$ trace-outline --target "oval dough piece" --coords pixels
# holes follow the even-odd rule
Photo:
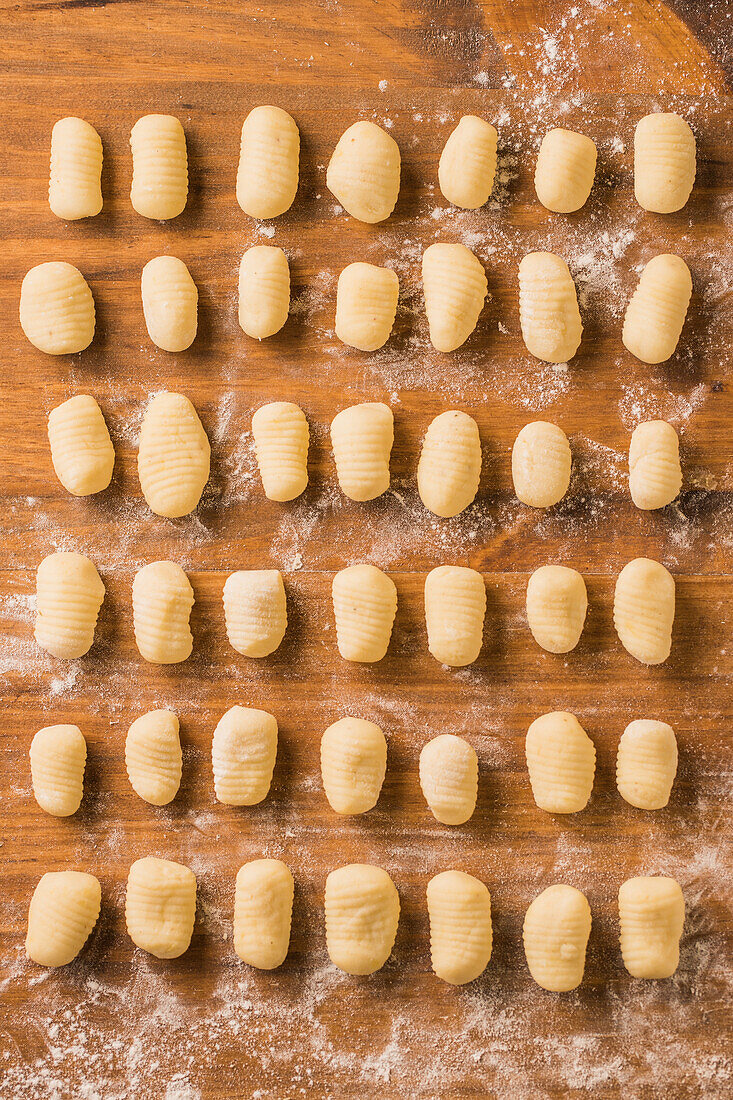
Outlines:
[[[248,657],[262,658],[275,652],[283,640],[287,626],[286,594],[281,573],[277,570],[240,570],[230,575],[224,584],[223,599],[227,633],[230,644],[238,652]]]
[[[93,875],[76,871],[62,871],[45,873],[37,884],[30,903],[25,947],[28,958],[42,966],[52,968],[67,965],[79,954],[97,922],[101,905],[101,885]]]
[[[98,616],[105,594],[105,587],[93,563],[83,555],[71,552],[51,554],[42,560],[37,569],[35,640],[41,648],[57,658],[75,659],[85,655],[92,646]]]
[[[392,579],[373,565],[361,564],[343,569],[334,576],[332,587],[332,596],[339,653],[348,662],[373,663],[382,659],[387,652],[397,607],[397,589]]]
[[[666,362],[675,352],[685,320],[692,292],[691,274],[684,260],[674,254],[662,254],[651,259],[642,271],[639,282],[626,310],[622,334],[623,344],[638,360],[651,365]]]
[[[107,488],[111,480],[115,459],[115,453],[102,411],[93,396],[80,393],[53,409],[48,417],[48,435],[53,466],[58,479],[67,491],[76,496],[89,496]]]
[[[78,726],[72,725],[55,725],[38,730],[30,745],[30,759],[34,797],[39,806],[48,813],[57,817],[66,817],[74,814],[79,808],[83,795],[83,782],[87,752],[86,742]]]
[[[344,209],[359,221],[373,224],[387,219],[393,211],[399,194],[401,165],[400,150],[393,138],[373,122],[359,121],[348,128],[341,136],[334,150],[327,169],[326,180],[329,189]]]
[[[138,458],[138,474],[143,494],[152,512],[168,518],[178,518],[196,510],[210,473],[210,443],[195,408],[186,396],[177,393],[161,392],[153,398],[145,411],[140,432]]]
[[[536,508],[547,508],[559,502],[567,493],[570,482],[572,459],[570,446],[566,434],[557,426],[545,421],[536,421],[525,425],[518,434],[512,449],[512,477],[516,496],[523,503]]]
[[[259,244],[250,248],[244,253],[240,262],[238,291],[239,295],[238,316],[240,326],[247,335],[258,340],[268,338],[281,330],[287,320],[290,306],[290,271],[287,258],[282,248]]]
[[[330,725],[322,736],[320,750],[322,780],[327,799],[332,809],[338,814],[353,815],[365,813],[377,804],[386,772],[387,754],[387,743],[383,732],[375,723],[358,718],[346,717]]]
[[[485,884],[473,876],[457,870],[449,870],[435,876],[429,882],[427,888],[427,903],[430,925],[430,940],[432,969],[437,976],[452,985],[461,985],[473,981],[483,973],[490,959],[492,948],[492,927],[490,894]]]
[[[534,180],[537,197],[542,205],[553,212],[570,213],[581,209],[589,197],[595,177],[597,154],[595,143],[585,135],[561,128],[553,128],[543,138],[538,155]]]
[[[166,805],[174,799],[180,787],[182,771],[182,753],[179,734],[179,721],[177,715],[165,708],[145,713],[134,721],[128,731],[125,747],[125,760],[127,772],[131,785],[140,798],[151,805],[160,806]]]
[[[655,720],[635,720],[627,726],[619,742],[616,769],[617,788],[622,797],[631,805],[641,809],[654,810],[665,807],[668,803],[677,770],[678,758],[677,742],[673,728],[666,723]]]
[[[584,625],[587,609],[587,592],[583,577],[576,570],[561,566],[550,565],[538,568],[529,579],[526,596],[526,608],[528,624],[535,641],[546,651],[557,654],[570,652],[578,644]]]
[[[546,889],[532,901],[525,916],[523,931],[524,949],[530,973],[540,987],[553,992],[567,992],[579,986],[583,979],[586,949],[591,929],[591,912],[586,897],[572,886],[557,884]]]
[[[58,120],[54,125],[51,138],[49,190],[49,204],[53,213],[62,220],[73,221],[97,215],[102,209],[101,175],[103,158],[103,147],[98,133],[90,124],[80,118],[71,116]]]
[[[643,664],[656,665],[665,661],[670,654],[675,608],[675,580],[664,566],[648,558],[637,558],[626,564],[617,578],[614,597],[614,624],[621,643],[630,654]]]
[[[440,566],[430,572],[426,578],[424,592],[425,612],[429,651],[436,660],[451,667],[462,667],[473,663],[478,657],[482,646],[484,619],[486,608],[486,593],[483,577],[473,569],[455,566]]]
[[[442,518],[451,518],[463,511],[474,501],[479,485],[482,460],[481,444],[478,427],[474,419],[462,411],[452,410],[439,414],[429,425],[422,444],[417,473],[419,495],[426,508]]]
[[[194,593],[186,574],[178,564],[170,561],[160,561],[148,564],[135,574],[132,591],[133,619],[136,644],[143,659],[154,664],[172,664],[186,660],[192,652],[193,638],[189,623],[190,615],[194,602]]]
[[[390,956],[396,936],[400,910],[399,896],[392,880],[385,870],[375,866],[362,864],[353,864],[338,868],[327,876],[325,890],[325,914],[327,949],[332,963],[351,975],[368,975],[380,969]]]
[[[170,959],[180,957],[189,947],[195,922],[197,878],[190,869],[176,862],[154,857],[145,857],[133,863],[128,874],[125,909],[126,926],[129,935],[135,945],[160,959]]]
[[[446,353],[455,350],[465,342],[475,329],[487,295],[488,285],[483,266],[477,256],[462,244],[434,243],[425,250],[422,261],[422,275],[425,304],[431,342],[438,351]]]
[[[145,322],[150,338],[156,346],[170,353],[182,352],[191,346],[196,336],[197,324],[198,291],[185,263],[174,256],[162,255],[151,259],[143,269],[141,280],[141,292]]]
[[[307,463],[309,444],[309,427],[303,411],[295,404],[288,402],[273,402],[257,408],[252,419],[252,428],[256,457],[266,498],[274,501],[283,502],[295,499],[304,491],[308,483]]]
[[[170,220],[180,215],[186,206],[188,191],[187,150],[184,130],[179,120],[172,115],[152,114],[141,117],[133,126],[130,137],[133,165],[131,196],[132,206],[139,215],[153,220]]]
[[[575,285],[567,265],[560,257],[548,252],[534,252],[525,256],[519,264],[519,307],[522,336],[528,351],[542,361],[553,363],[565,363],[575,355],[581,343],[582,326]]]
[[[624,882],[619,889],[620,946],[625,967],[632,977],[646,979],[663,979],[673,976],[679,964],[679,942],[684,928],[685,906],[682,890],[675,879],[662,876],[632,878]]]
[[[662,508],[673,502],[681,490],[682,478],[679,454],[679,440],[673,425],[661,420],[640,423],[633,432],[629,450],[629,486],[632,499],[636,507],[645,510]]]
[[[684,207],[691,193],[696,173],[696,144],[694,134],[685,120],[675,113],[655,113],[643,117],[636,126],[634,138],[634,186],[636,199],[640,206],[648,211],[667,213],[678,211]]]
[[[438,175],[440,190],[448,202],[463,209],[477,209],[486,203],[492,191],[496,169],[498,135],[494,127],[483,119],[475,115],[465,115],[449,136],[440,157]]]
[[[596,753],[594,744],[573,714],[565,712],[551,712],[538,717],[530,726],[526,737],[525,750],[530,782],[535,803],[541,809],[552,814],[566,814],[578,812],[585,808],[591,795],[595,773]]]
[[[21,326],[27,338],[37,349],[50,355],[76,354],[86,349],[93,340],[95,329],[95,304],[91,290],[80,271],[71,264],[55,261],[40,264],[28,271],[22,282],[19,312]]]
[[[394,436],[394,416],[389,406],[380,402],[371,402],[352,406],[339,412],[332,422],[330,432],[339,485],[346,496],[353,500],[362,502],[372,500],[384,493],[390,486],[390,457]]]
[[[394,323],[399,295],[399,278],[393,270],[358,261],[349,265],[341,271],[338,281],[335,326],[336,335],[343,343],[363,351],[371,352],[381,348],[388,340]]]
[[[289,949],[294,891],[293,877],[288,867],[282,861],[274,859],[257,859],[242,865],[236,877],[234,916],[234,950],[241,960],[259,969],[270,970],[277,968],[284,962]]]
[[[475,810],[478,788],[478,758],[472,746],[462,738],[451,734],[444,734],[438,736],[426,744],[421,751],[419,762],[419,775],[422,792],[435,819],[443,824],[460,825],[469,820]]]
[[[278,727],[275,717],[266,711],[234,705],[221,718],[214,732],[212,747],[212,760],[216,798],[221,803],[232,806],[254,805],[264,800],[269,792],[277,753]]]
[[[250,111],[242,125],[240,153],[236,183],[236,196],[241,209],[255,219],[268,219],[278,217],[289,209],[293,202],[298,188],[300,139],[298,127],[290,114],[276,106],[260,105]]]

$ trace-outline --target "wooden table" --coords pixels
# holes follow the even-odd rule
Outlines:
[[[591,0],[280,2],[18,2],[0,14],[2,131],[0,147],[3,537],[0,552],[3,682],[0,932],[0,1096],[16,1098],[411,1097],[728,1097],[732,1090],[730,793],[732,548],[730,343],[731,195],[730,3]],[[213,443],[212,479],[197,514],[172,523],[149,514],[136,481],[136,433],[148,395],[169,387],[193,399]],[[352,860],[381,863],[399,887],[403,912],[394,955],[371,979],[352,979],[329,965],[323,937],[322,890],[329,869]],[[456,990],[430,972],[425,890],[430,875],[453,866],[480,876],[492,891],[496,948],[483,978]],[[98,564],[108,592],[89,656],[68,664],[42,655],[32,640],[34,569],[53,549],[80,549]],[[178,859],[197,872],[200,903],[192,947],[179,961],[161,962],[134,949],[124,930],[124,887],[129,863],[147,853]],[[263,101],[291,110],[302,131],[301,184],[294,208],[278,221],[258,226],[239,210],[233,193],[242,118]],[[616,899],[619,883],[635,873],[672,873],[683,885],[688,912],[679,973],[666,983],[632,981],[619,958]],[[516,268],[523,253],[549,247],[567,258],[580,289],[585,331],[580,353],[565,370],[532,361],[518,335]],[[533,805],[523,757],[523,736],[532,718],[552,708],[573,710],[598,746],[598,773],[589,809],[569,818],[549,817]],[[341,130],[361,116],[388,126],[403,151],[403,184],[395,214],[381,226],[361,226],[339,211],[325,186],[325,166]],[[297,881],[291,953],[281,971],[257,974],[238,961],[230,942],[234,876],[241,862],[264,854],[284,858]],[[521,945],[522,917],[533,896],[557,880],[584,890],[594,913],[584,984],[573,995],[549,995],[530,980]],[[16,320],[20,281],[28,267],[51,258],[78,264],[94,290],[98,321],[94,344],[78,357],[48,358],[27,343]],[[44,971],[24,959],[27,901],[43,871],[84,868],[102,880],[103,916],[80,958],[61,972]],[[455,355],[436,354],[428,344],[419,278],[420,253],[431,240],[464,241],[485,261],[491,295],[477,332]],[[689,261],[696,291],[677,355],[663,367],[644,367],[622,349],[620,319],[642,263],[668,249]],[[420,440],[432,416],[451,406],[471,412],[480,427],[486,460],[477,504],[452,522],[427,515],[414,489]],[[262,706],[277,715],[281,740],[272,794],[260,807],[238,810],[215,803],[209,759],[213,726],[232,703]],[[632,187],[632,128],[647,110],[672,108],[689,118],[698,137],[699,173],[692,199],[679,215],[653,216],[636,207]],[[136,568],[167,556],[186,567],[195,589],[193,658],[169,669],[144,665],[133,644],[129,588]],[[346,712],[377,720],[389,739],[389,770],[377,810],[359,819],[337,819],[320,788],[318,749],[323,728]],[[427,654],[422,605],[424,574],[439,563],[469,564],[485,573],[489,603],[484,651],[472,668],[449,672]],[[647,670],[624,653],[612,629],[612,584],[623,563],[640,554],[661,559],[678,579],[673,655],[664,666]],[[389,656],[375,667],[349,666],[337,656],[330,603],[332,572],[358,560],[378,563],[396,579],[400,604]],[[129,206],[131,124],[147,111],[175,112],[186,127],[191,185],[186,212],[169,225],[143,221]],[[328,442],[328,422],[347,403],[386,399],[396,414],[392,491],[368,506],[351,503],[338,492]],[[113,486],[97,498],[72,499],[53,477],[44,425],[49,409],[79,391],[97,396],[118,452]],[[285,642],[271,659],[248,662],[227,645],[220,600],[225,575],[240,567],[277,567],[284,571],[292,621]],[[52,122],[77,113],[96,125],[104,142],[104,211],[96,219],[67,225],[52,217],[45,198]],[[251,453],[251,409],[278,397],[299,402],[312,425],[311,484],[301,500],[282,506],[264,499]],[[336,275],[357,258],[394,265],[403,286],[396,331],[387,348],[368,356],[343,347],[332,333]],[[679,734],[680,770],[668,809],[649,815],[628,806],[614,789],[615,748],[627,721],[649,715],[669,721]],[[483,114],[500,128],[500,173],[494,199],[476,214],[450,210],[437,188],[437,157],[456,120],[468,110]],[[148,258],[169,250],[186,261],[200,290],[199,336],[188,353],[170,356],[150,344],[140,308],[139,273]],[[571,564],[586,576],[591,610],[579,648],[563,658],[539,650],[526,627],[523,598],[529,572],[548,561]],[[570,435],[576,465],[569,499],[545,514],[522,507],[512,495],[509,451],[520,426],[538,417],[558,421]],[[132,719],[158,705],[179,713],[185,750],[181,793],[161,811],[138,800],[124,773],[124,739]],[[466,735],[480,754],[480,794],[475,818],[457,830],[434,823],[419,792],[416,763],[423,743],[444,730]],[[34,731],[51,722],[79,723],[90,745],[83,808],[70,820],[47,817],[32,799],[27,752]],[[539,138],[554,124],[585,131],[599,144],[598,180],[585,210],[568,218],[546,212],[535,199],[531,180]],[[293,273],[293,314],[280,334],[258,346],[237,328],[235,276],[243,248],[264,241],[286,248]],[[625,458],[634,424],[660,415],[681,431],[685,487],[678,502],[658,514],[637,512],[628,495]]]

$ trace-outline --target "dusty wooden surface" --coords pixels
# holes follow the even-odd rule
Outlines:
[[[731,1094],[731,1065],[730,630],[733,589],[730,350],[731,105],[721,60],[731,56],[730,4],[462,2],[112,3],[5,3],[0,14],[0,157],[2,397],[0,404],[3,765],[0,782],[0,1096],[17,1098],[403,1097],[723,1097]],[[195,401],[213,443],[213,476],[197,515],[172,524],[147,513],[135,475],[135,438],[144,401],[159,388],[176,388]],[[369,860],[387,867],[401,892],[402,916],[395,954],[381,973],[352,980],[328,965],[322,927],[323,879],[334,865]],[[452,866],[480,875],[493,893],[496,949],[484,977],[462,990],[443,985],[430,972],[424,890],[429,876]],[[82,549],[98,563],[108,591],[92,653],[71,665],[42,656],[32,641],[34,567],[55,548]],[[265,231],[241,213],[233,195],[241,121],[252,105],[272,101],[293,112],[302,132],[301,185],[294,208]],[[135,951],[123,928],[124,883],[130,862],[147,853],[182,860],[198,873],[200,906],[191,950],[166,964]],[[670,872],[682,883],[689,909],[679,974],[667,983],[633,982],[621,966],[614,895],[626,876]],[[566,257],[581,289],[585,333],[580,353],[566,372],[531,361],[519,339],[515,268],[524,252],[546,246]],[[590,808],[568,819],[548,817],[533,806],[523,760],[523,732],[539,712],[572,709],[596,742],[599,768]],[[589,896],[594,918],[584,985],[572,995],[547,995],[531,982],[520,945],[523,914],[533,896],[554,881],[572,882]],[[361,116],[389,125],[403,152],[403,185],[393,218],[370,228],[339,214],[325,186],[325,164],[342,129]],[[291,955],[277,974],[249,972],[233,955],[230,926],[235,872],[243,860],[266,854],[287,860],[297,883]],[[70,866],[97,873],[103,885],[103,917],[80,959],[62,972],[43,971],[23,959],[27,902],[41,872]],[[48,359],[25,342],[16,317],[20,279],[31,265],[54,258],[79,265],[97,299],[97,338],[81,357]],[[464,240],[486,263],[491,296],[477,332],[455,356],[439,356],[428,347],[419,282],[420,251],[434,240]],[[696,292],[677,356],[659,369],[637,364],[620,345],[621,316],[641,263],[663,250],[678,250],[691,266]],[[445,523],[425,515],[414,488],[421,434],[438,410],[463,407],[478,419],[486,455],[480,497],[469,513]],[[699,179],[687,209],[669,218],[644,214],[633,202],[631,137],[639,115],[666,106],[689,116],[699,140]],[[214,802],[209,753],[214,724],[234,702],[264,707],[276,714],[282,734],[272,794],[262,806],[238,812]],[[187,567],[196,593],[193,658],[166,670],[143,665],[132,642],[130,592],[134,569],[165,556]],[[449,673],[427,654],[421,594],[425,571],[441,563],[469,564],[485,572],[489,596],[485,649],[472,669]],[[639,553],[662,559],[679,579],[674,651],[667,665],[647,671],[623,652],[611,626],[614,575]],[[318,743],[324,727],[347,711],[380,722],[389,738],[388,776],[377,810],[357,820],[337,819],[320,790]],[[333,570],[362,559],[380,564],[396,579],[400,605],[389,657],[372,669],[347,666],[336,653],[329,595]],[[146,111],[173,111],[186,126],[191,185],[186,213],[167,226],[141,220],[129,206],[129,128]],[[346,403],[383,398],[396,412],[392,494],[364,507],[339,496],[327,442],[328,421]],[[112,488],[87,502],[70,498],[53,477],[44,426],[49,409],[77,391],[99,398],[118,456]],[[311,485],[302,500],[282,507],[265,501],[253,466],[249,429],[252,408],[273,397],[299,401],[312,424]],[[286,641],[272,660],[249,662],[227,647],[220,595],[228,571],[267,565],[284,570],[292,620]],[[103,214],[68,226],[53,218],[45,200],[50,127],[69,112],[88,118],[104,139]],[[332,333],[336,275],[354,259],[390,262],[400,274],[403,302],[389,347],[369,356],[342,347]],[[650,715],[672,722],[680,742],[680,771],[669,808],[649,816],[626,805],[614,789],[615,745],[628,720]],[[467,109],[487,115],[501,130],[501,177],[492,203],[475,215],[451,212],[437,189],[437,158],[449,131]],[[559,560],[582,570],[589,586],[590,616],[578,650],[562,659],[538,650],[523,620],[524,586],[534,567]],[[149,344],[139,301],[139,273],[149,257],[168,250],[186,260],[200,290],[200,332],[190,352],[172,357]],[[558,421],[570,435],[576,460],[571,496],[555,510],[535,514],[511,496],[510,446],[521,425],[538,416]],[[124,774],[124,736],[135,716],[165,704],[179,713],[186,756],[180,797],[158,811],[136,798]],[[418,789],[417,758],[425,740],[450,729],[476,745],[481,765],[478,810],[468,826],[450,831],[431,820]],[[599,144],[599,177],[588,207],[572,218],[549,214],[535,200],[531,179],[538,140],[555,123],[588,132]],[[77,817],[59,822],[41,813],[31,794],[27,747],[40,725],[76,721],[90,744],[84,804]],[[236,327],[236,271],[243,248],[270,240],[288,250],[293,274],[293,315],[280,335],[257,346]],[[631,429],[648,416],[665,416],[681,431],[686,485],[678,505],[648,516],[634,510],[627,493],[624,463]]]

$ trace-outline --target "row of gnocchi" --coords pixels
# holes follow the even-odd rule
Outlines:
[[[345,973],[364,977],[381,969],[392,954],[399,924],[400,898],[392,878],[383,868],[368,864],[348,864],[331,871],[326,878],[324,896],[326,944],[331,962]],[[483,881],[460,870],[448,870],[429,879],[426,892],[432,967],[437,976],[451,985],[462,985],[477,979],[489,965],[493,944],[491,896]],[[181,863],[149,856],[132,863],[127,880],[125,912],[127,932],[136,947],[160,959],[178,958],[189,949],[195,924],[197,885],[195,873]],[[677,880],[663,876],[642,876],[623,881],[618,894],[621,953],[627,972],[638,979],[671,978],[679,963],[679,943],[684,928],[685,902]],[[523,923],[524,949],[529,972],[540,987],[553,992],[573,991],[582,982],[592,919],[587,897],[571,885],[555,884],[542,891],[530,904]],[[233,921],[234,951],[243,962],[258,969],[273,970],[283,964],[289,952],[295,884],[290,868],[278,859],[257,859],[244,864],[236,875]],[[26,953],[31,960],[45,967],[65,966],[79,954],[97,922],[101,908],[101,885],[95,876],[78,870],[45,873],[36,886],[29,908]]]
[[[243,122],[235,194],[241,209],[255,219],[272,219],[290,209],[299,186],[300,133],[293,116],[277,106],[263,105],[253,108]],[[353,124],[340,136],[326,171],[326,185],[344,209],[357,220],[372,224],[387,220],[397,203],[401,179],[401,153],[394,138],[374,122],[361,120]],[[669,213],[682,209],[690,196],[696,175],[696,141],[688,122],[675,113],[653,113],[640,119],[634,133],[634,189],[639,206],[652,212]],[[129,136],[133,163],[131,202],[136,212],[149,219],[169,220],[183,213],[188,197],[188,162],[185,133],[178,117],[153,113],[137,120]],[[52,212],[64,221],[96,216],[102,210],[101,174],[103,155],[102,141],[93,126],[78,117],[66,117],[53,125],[48,199]],[[498,135],[493,125],[476,115],[463,116],[445,143],[438,165],[438,183],[446,200],[461,209],[477,209],[487,202],[493,190],[496,172]],[[556,127],[544,136],[538,154],[534,179],[538,200],[552,212],[571,213],[581,209],[590,195],[596,173],[597,149],[591,137]]]
[[[26,273],[21,286],[19,316],[24,334],[35,347],[50,355],[75,354],[87,348],[94,338],[96,315],[93,293],[81,272],[69,263],[55,261],[39,264]],[[573,359],[580,346],[583,329],[575,283],[565,260],[551,252],[531,252],[522,259],[518,269],[520,329],[527,350],[538,360],[558,364]],[[460,348],[476,328],[489,290],[482,261],[462,243],[431,243],[422,256],[422,280],[430,340],[438,351],[448,353]],[[669,360],[678,345],[692,293],[692,278],[686,262],[675,254],[661,254],[650,259],[628,304],[622,330],[623,345],[640,361],[653,365]],[[399,296],[399,278],[393,269],[358,261],[342,269],[336,289],[335,334],[346,345],[369,352],[383,348],[393,331]],[[198,324],[198,289],[185,263],[175,256],[163,255],[151,259],[142,270],[141,288],[144,319],[152,342],[171,354],[189,349],[196,336]],[[290,269],[286,253],[279,247],[257,244],[243,253],[239,270],[238,320],[246,335],[262,341],[283,329],[290,311]]]
[[[52,657],[78,659],[90,650],[106,588],[95,566],[87,556],[72,552],[58,552],[43,558],[37,569],[35,640]],[[133,626],[137,648],[146,662],[162,665],[179,663],[191,656],[194,641],[189,622],[195,592],[182,566],[171,561],[156,561],[136,572],[132,587]],[[483,577],[477,570],[460,566],[439,566],[428,574],[423,592],[429,652],[443,665],[462,668],[477,661],[482,647],[487,600]],[[372,564],[357,564],[338,571],[332,581],[332,600],[338,651],[345,661],[368,664],[383,660],[389,647],[398,603],[397,587],[391,577]],[[616,579],[613,614],[616,631],[625,650],[644,665],[662,664],[670,655],[676,598],[674,578],[662,564],[646,557],[629,561]],[[269,656],[280,646],[287,628],[286,592],[279,570],[240,570],[227,577],[222,594],[228,639],[235,651],[256,658]],[[577,645],[585,622],[587,603],[586,583],[576,570],[554,565],[538,568],[528,582],[526,600],[527,618],[532,635],[542,648],[553,653],[567,653]]]

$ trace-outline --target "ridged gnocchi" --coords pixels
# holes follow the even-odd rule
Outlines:
[[[30,903],[25,948],[28,958],[42,966],[53,968],[69,964],[81,951],[98,920],[101,904],[101,886],[96,876],[78,871],[62,871],[45,873],[36,886]]]
[[[244,864],[238,871],[236,878],[234,914],[234,950],[242,961],[259,969],[270,970],[277,968],[284,962],[289,949],[294,891],[293,875],[285,863],[276,859],[257,859]]]
[[[476,328],[488,291],[488,285],[483,265],[476,255],[463,244],[434,243],[425,250],[422,261],[422,277],[426,311],[431,341],[436,350],[446,353],[454,351],[464,343]]]
[[[178,393],[160,392],[152,399],[145,412],[140,430],[138,457],[138,474],[143,495],[152,512],[167,518],[178,518],[196,510],[210,473],[210,443],[195,408],[188,398]]]
[[[183,662],[190,656],[193,646],[193,638],[189,623],[190,615],[194,602],[193,590],[184,570],[178,564],[171,561],[158,561],[149,564],[135,574],[132,591],[133,621],[136,645],[143,659],[150,663],[162,665]]]
[[[101,211],[103,203],[101,184],[103,149],[100,137],[95,128],[80,118],[71,116],[58,120],[53,127],[51,141],[49,189],[49,204],[52,212],[59,218],[67,222],[95,216]]]
[[[434,738],[423,747],[419,761],[419,776],[422,792],[435,819],[443,824],[452,825],[464,824],[473,815],[476,805],[478,789],[478,757],[472,746],[462,738],[452,734],[443,734]]]
[[[34,637],[40,647],[57,658],[75,659],[85,655],[92,646],[98,616],[105,594],[105,587],[93,563],[86,556],[72,552],[62,552],[49,555],[38,566],[36,588],[36,617]]]
[[[552,814],[566,814],[578,812],[584,809],[591,795],[595,775],[596,753],[594,744],[573,714],[566,712],[549,712],[532,721],[526,736],[525,749],[530,782],[535,803],[541,809]]]
[[[157,806],[167,805],[175,798],[180,786],[182,771],[182,753],[179,732],[179,721],[176,714],[166,709],[158,709],[142,715],[130,725],[125,744],[125,763],[130,784],[138,796],[149,804]]]
[[[240,326],[247,335],[260,341],[278,333],[287,321],[290,307],[290,271],[287,257],[281,248],[267,245],[257,245],[246,250],[240,261],[238,291],[238,318]]]
[[[76,354],[86,349],[93,340],[95,329],[95,305],[92,292],[80,271],[70,263],[54,261],[40,264],[29,270],[22,281],[19,310],[20,324],[29,342],[39,350],[50,355]]]
[[[529,970],[534,980],[541,988],[554,992],[565,992],[575,989],[583,980],[586,950],[591,928],[591,911],[587,900],[581,892],[569,885],[557,884],[546,889],[532,901],[525,916],[523,931],[524,949]]]
[[[427,904],[430,926],[430,944],[432,968],[437,976],[451,985],[461,985],[473,981],[482,974],[489,962],[492,950],[492,926],[490,893],[484,883],[469,874],[456,870],[448,870],[431,878],[427,887]]]
[[[340,815],[362,814],[373,808],[378,800],[386,772],[387,756],[387,744],[383,731],[375,723],[355,717],[345,717],[329,726],[322,736],[320,748],[321,774],[326,797],[332,809]]]
[[[475,115],[464,115],[449,136],[440,157],[438,175],[440,190],[448,202],[463,209],[477,209],[487,202],[493,188],[497,159],[497,131],[490,123]]]
[[[373,973],[384,965],[392,952],[399,922],[400,905],[398,892],[387,872],[375,865],[353,864],[340,867],[327,876],[325,888],[325,917],[327,949],[332,963],[347,973],[360,976]]]
[[[572,460],[571,448],[566,434],[556,425],[543,421],[535,421],[524,426],[517,435],[512,451],[512,476],[515,494],[521,502],[535,508],[547,508],[559,502],[567,493],[570,483]]]
[[[575,285],[567,264],[557,255],[547,252],[533,252],[523,258],[519,266],[519,308],[522,336],[528,351],[538,359],[551,363],[565,363],[575,355],[581,343],[582,326]]]
[[[111,480],[115,459],[115,453],[103,414],[97,402],[91,395],[80,394],[69,399],[52,410],[48,419],[48,433],[52,462],[56,476],[66,490],[76,496],[89,496],[107,488]]]
[[[537,197],[542,205],[553,212],[570,213],[581,209],[589,197],[595,177],[597,154],[595,143],[585,135],[561,128],[554,128],[543,137],[537,159],[534,181]]]
[[[387,652],[397,608],[397,591],[393,580],[376,567],[368,564],[360,564],[343,569],[335,575],[332,585],[332,596],[339,653],[347,661],[363,663],[373,663],[382,659]]]
[[[550,565],[538,568],[531,576],[527,585],[526,608],[528,624],[535,641],[546,651],[557,654],[570,652],[578,644],[584,625],[587,609],[587,591],[582,575],[573,569],[562,566]]]
[[[393,270],[362,262],[355,262],[342,269],[338,279],[335,330],[338,340],[347,345],[369,353],[380,348],[388,341],[394,323],[399,295],[399,278]]]
[[[371,121],[359,121],[350,126],[341,136],[329,161],[326,177],[327,187],[345,210],[359,221],[373,224],[388,219],[396,204],[400,187],[401,161],[399,146],[387,132]]]
[[[670,654],[675,610],[675,580],[662,564],[647,558],[637,558],[626,564],[616,580],[613,613],[615,629],[624,648],[641,663],[648,665],[656,665],[664,662]]]
[[[268,499],[279,502],[291,501],[303,493],[308,483],[307,463],[310,432],[305,415],[298,405],[290,402],[272,402],[257,408],[252,418],[252,429],[256,458],[265,494]]]
[[[182,352],[190,347],[196,337],[198,313],[198,290],[185,263],[175,256],[162,255],[152,258],[143,268],[141,280],[141,292],[145,322],[150,338],[156,346],[170,353]]]
[[[34,736],[29,750],[34,798],[39,806],[48,813],[57,817],[66,817],[74,814],[79,808],[83,795],[83,783],[87,752],[86,741],[78,726],[61,724],[42,728]]]
[[[647,810],[656,810],[664,807],[668,804],[677,769],[678,759],[677,742],[673,728],[664,721],[642,719],[631,722],[626,728],[619,742],[616,766],[616,780],[619,793],[632,806]]]
[[[223,591],[223,601],[227,634],[230,643],[236,651],[248,657],[261,658],[274,653],[282,641],[287,628],[287,613],[286,594],[282,576],[278,570],[240,570],[230,575],[226,580]]]
[[[261,105],[250,110],[242,126],[240,152],[236,183],[236,196],[240,207],[248,215],[257,219],[275,218],[286,212],[293,203],[298,188],[300,140],[298,127],[291,115],[277,106]]]
[[[133,173],[131,191],[131,202],[135,211],[142,216],[154,220],[170,220],[181,214],[186,206],[188,194],[188,175],[186,142],[184,130],[179,120],[174,116],[161,114],[150,114],[139,119],[132,128],[130,139],[133,163]]]
[[[674,878],[662,876],[640,876],[624,881],[619,890],[620,945],[624,964],[629,974],[636,978],[657,980],[672,977],[679,964],[679,943],[684,928],[685,910],[684,897],[680,886]]]
[[[394,418],[391,408],[382,402],[368,402],[352,406],[339,412],[332,422],[330,432],[339,485],[346,496],[353,500],[362,502],[371,500],[383,494],[390,486],[390,456],[394,438]]]
[[[653,365],[665,362],[675,353],[683,327],[692,293],[692,280],[688,266],[678,255],[662,254],[651,259],[643,269],[636,289],[626,309],[622,333],[623,344],[629,352],[642,362]]]
[[[426,578],[424,589],[425,613],[429,651],[436,660],[451,667],[462,667],[473,663],[478,657],[482,646],[484,619],[486,608],[486,592],[483,578],[479,572],[470,568],[455,566],[440,566],[430,572]]]
[[[636,199],[640,206],[646,210],[660,213],[670,213],[683,209],[693,188],[696,171],[696,144],[694,134],[686,121],[675,113],[653,113],[642,118],[635,128],[634,141],[634,187]]]
[[[179,958],[189,948],[195,921],[197,884],[195,875],[190,869],[179,863],[155,857],[143,857],[131,865],[127,879],[125,917],[128,934],[136,946],[160,959]]]
[[[451,410],[440,414],[430,423],[424,438],[417,468],[417,481],[420,498],[427,509],[442,518],[451,518],[463,511],[472,503],[478,491],[482,461],[481,444],[478,427],[474,419],[463,411]]]
[[[677,497],[683,484],[679,453],[679,437],[670,423],[660,420],[638,424],[632,435],[629,451],[629,486],[632,499],[637,508],[651,510],[665,507]]]
[[[216,799],[220,802],[232,806],[254,805],[264,800],[270,789],[276,759],[278,739],[278,725],[274,715],[262,710],[234,705],[226,712],[216,726],[212,744],[212,761]]]

